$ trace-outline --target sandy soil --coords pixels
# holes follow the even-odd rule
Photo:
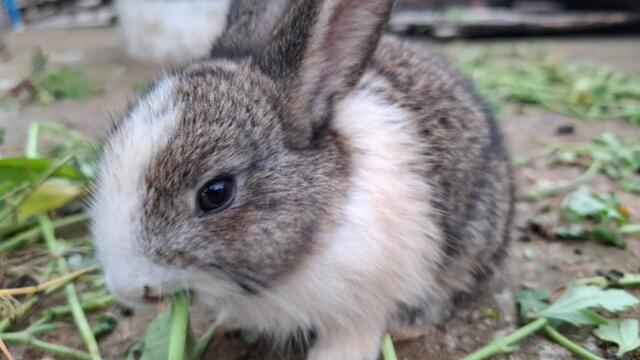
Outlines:
[[[527,237],[519,230],[515,235],[510,256],[502,272],[456,312],[452,320],[439,328],[421,329],[394,335],[399,359],[456,359],[486,343],[497,333],[507,333],[517,326],[513,293],[524,284],[559,289],[574,277],[593,276],[599,270],[615,269],[628,272],[640,272],[640,240],[631,239],[627,250],[602,246],[594,242],[552,242],[532,236]],[[91,77],[103,83],[106,91],[103,95],[82,102],[64,101],[44,107],[29,107],[18,113],[0,113],[0,126],[7,129],[5,146],[0,147],[0,155],[20,153],[24,142],[26,130],[32,121],[50,121],[63,124],[99,140],[115,115],[123,109],[134,85],[145,82],[160,66],[134,63],[127,60],[121,49],[118,34],[114,29],[93,29],[88,30],[33,32],[10,35],[7,40],[11,53],[8,59],[0,62],[0,91],[6,90],[28,73],[30,52],[37,46],[42,47],[54,63],[75,65],[84,68]],[[626,137],[639,134],[640,128],[618,121],[590,123],[545,112],[539,109],[521,109],[502,121],[513,154],[517,157],[529,157],[539,154],[542,149],[539,138],[554,143],[567,143],[585,141],[604,131],[611,131]],[[625,71],[640,71],[640,37],[592,38],[526,41],[530,43],[543,42],[554,56],[584,59]],[[221,360],[260,359],[279,359],[285,357],[263,341],[247,344],[234,334],[219,333],[208,352],[207,358]],[[109,358],[118,359],[132,342],[140,336],[152,314],[136,314],[129,317],[121,317],[119,326],[115,333],[102,340],[103,353]],[[540,336],[522,342],[520,352],[500,357],[506,359],[571,359],[573,355]],[[519,190],[531,189],[541,180],[571,179],[579,173],[575,169],[534,167],[518,170]],[[531,204],[518,204],[518,222],[520,230],[536,209],[546,204],[557,207],[558,199]],[[632,209],[635,222],[640,222],[640,204],[638,197],[622,194],[622,201]],[[602,346],[583,332],[567,329],[570,336],[596,350]],[[205,328],[210,320],[206,310],[200,308],[193,317],[195,327],[200,331]],[[555,136],[556,127],[567,124],[575,125],[575,133],[568,136]],[[43,354],[15,349],[19,359],[41,359]],[[80,341],[61,332],[54,338],[69,345],[80,346]],[[597,179],[593,185],[596,189],[607,190],[613,187],[606,179]],[[498,319],[489,319],[482,315],[486,308],[497,308],[500,314]],[[526,249],[534,254],[530,260],[522,252]],[[640,359],[638,352],[627,359]],[[496,42],[482,41],[488,45]]]

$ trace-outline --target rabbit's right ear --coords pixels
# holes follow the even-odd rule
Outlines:
[[[233,54],[243,55],[246,53],[252,53],[259,52],[260,50],[268,40],[285,15],[297,0],[233,0],[227,14],[226,25],[225,29],[215,42],[211,50],[212,55],[222,53],[226,55]]]
[[[259,67],[279,84],[286,99],[285,113],[286,126],[289,144],[294,147],[301,148],[310,146],[318,131],[327,127],[336,103],[350,92],[363,75],[384,31],[393,6],[394,0],[299,0],[270,39],[265,51],[258,59],[257,63]]]

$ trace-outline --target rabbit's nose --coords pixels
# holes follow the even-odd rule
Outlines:
[[[162,294],[155,294],[153,290],[152,290],[150,286],[145,285],[143,288],[143,294],[142,299],[147,303],[157,303],[162,302],[163,298]]]

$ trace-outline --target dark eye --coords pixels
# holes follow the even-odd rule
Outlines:
[[[216,210],[221,210],[227,206],[232,202],[235,192],[235,183],[231,177],[220,177],[209,181],[200,189],[197,195],[197,202],[200,209],[205,212],[210,212]]]

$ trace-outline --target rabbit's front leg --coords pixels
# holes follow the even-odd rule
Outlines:
[[[308,356],[308,360],[375,360],[379,358],[380,344],[384,330],[381,326],[380,328],[372,331],[372,329],[353,329],[334,332],[319,336],[310,351]]]

